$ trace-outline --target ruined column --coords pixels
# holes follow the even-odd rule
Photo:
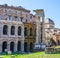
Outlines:
[[[36,18],[36,38],[35,47],[36,49],[40,49],[41,47],[40,43],[41,44],[45,44],[45,37],[44,24],[44,10],[42,9],[38,9],[33,11],[37,13],[35,14]],[[42,29],[41,30],[41,28],[42,28]],[[41,31],[42,31],[42,32],[41,33]],[[41,34],[42,34],[42,35],[41,36]]]

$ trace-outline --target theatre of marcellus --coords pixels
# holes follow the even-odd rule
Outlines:
[[[39,50],[40,50],[41,46],[43,50],[46,46],[47,44],[48,46],[48,40],[49,42],[48,38],[49,40],[48,36],[46,40],[46,34],[44,33],[47,33],[45,29],[48,29],[43,26],[47,25],[43,22],[45,22],[45,17],[44,10],[43,9],[39,9],[33,10],[35,13],[35,15],[31,14],[30,11],[31,10],[28,10],[20,6],[15,7],[13,6],[9,6],[7,4],[1,5],[0,6],[0,53],[9,51],[14,52],[32,52],[38,49]],[[56,38],[55,36],[55,40],[53,39],[54,40],[55,44],[55,45],[59,45],[58,44],[56,40]],[[54,25],[52,21],[50,19],[50,23]],[[52,32],[52,35],[57,36],[55,35],[57,34],[53,34]],[[54,29],[53,27],[52,29]],[[52,38],[52,36],[50,37]]]

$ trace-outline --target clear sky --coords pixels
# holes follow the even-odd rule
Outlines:
[[[32,14],[33,12],[32,11],[36,9],[44,9],[45,13],[45,15],[46,19],[48,17],[52,19],[54,21],[57,28],[60,28],[60,0],[0,0],[0,4],[5,4],[17,6],[21,6],[27,9],[31,10]]]

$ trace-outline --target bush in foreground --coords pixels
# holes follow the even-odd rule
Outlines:
[[[57,47],[54,46],[52,47],[46,47],[45,52],[47,54],[53,54],[60,53],[60,46],[55,46]]]

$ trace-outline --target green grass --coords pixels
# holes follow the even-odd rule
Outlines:
[[[15,58],[60,58],[60,54],[46,54],[43,52],[35,52],[37,53],[27,54],[16,54],[12,56],[15,56]],[[0,55],[4,57],[2,58],[11,58],[12,55]]]

